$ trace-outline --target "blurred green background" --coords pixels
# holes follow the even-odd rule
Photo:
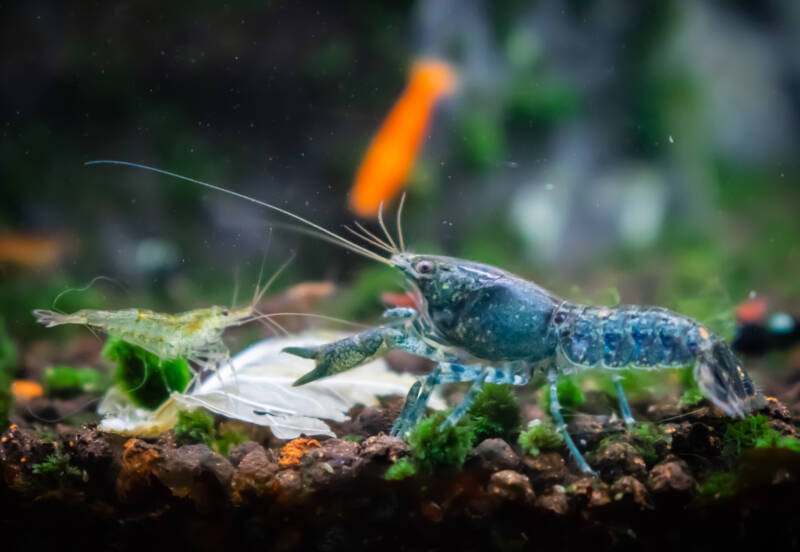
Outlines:
[[[104,283],[59,299],[59,309],[144,307],[165,312],[231,302],[237,270],[242,299],[252,293],[271,222],[275,224],[265,270],[272,271],[296,249],[298,255],[274,289],[313,279],[340,283],[340,293],[319,309],[353,320],[373,320],[381,310],[380,292],[401,290],[398,278],[384,267],[280,226],[287,222],[256,206],[183,182],[123,167],[84,167],[88,159],[119,159],[148,164],[225,186],[279,205],[335,230],[353,219],[345,200],[363,151],[403,88],[413,60],[424,55],[447,58],[463,76],[459,94],[439,104],[408,186],[404,233],[412,249],[473,258],[520,273],[569,298],[594,303],[639,302],[665,305],[709,321],[724,316],[754,291],[779,309],[796,311],[800,297],[800,162],[800,2],[668,1],[643,2],[422,0],[403,2],[191,2],[79,3],[40,1],[5,4],[0,19],[0,86],[2,194],[0,209],[0,306],[10,334],[20,342],[50,335],[29,316],[32,308],[49,308],[57,293],[103,274],[123,282],[126,292]]]

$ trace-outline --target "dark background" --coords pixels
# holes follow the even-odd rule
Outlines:
[[[12,336],[43,335],[28,312],[50,306],[58,292],[102,274],[118,279],[128,291],[102,283],[59,300],[60,309],[135,306],[170,311],[231,302],[237,265],[242,297],[252,291],[270,223],[286,222],[258,207],[184,182],[124,167],[84,167],[90,159],[118,159],[144,163],[229,187],[287,208],[335,230],[353,219],[345,200],[365,147],[405,85],[410,65],[422,54],[449,59],[463,76],[460,93],[439,105],[408,187],[406,238],[414,250],[470,257],[517,271],[570,298],[590,302],[642,302],[666,305],[706,320],[728,316],[751,292],[767,297],[775,308],[793,310],[800,298],[800,198],[797,154],[800,128],[800,4],[794,2],[603,1],[500,2],[431,0],[416,2],[5,2],[0,5],[0,166],[2,182],[0,233],[7,241],[34,235],[58,245],[55,262],[22,263],[0,258],[0,306]],[[343,286],[336,300],[320,309],[354,320],[380,313],[379,292],[400,290],[388,269],[276,225],[267,258],[267,273],[297,250],[298,256],[274,289],[307,280],[333,280]]]

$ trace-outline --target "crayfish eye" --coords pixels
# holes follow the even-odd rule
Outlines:
[[[415,269],[417,273],[422,274],[429,274],[433,272],[434,268],[434,264],[430,261],[424,260],[426,261],[421,261],[416,264]]]

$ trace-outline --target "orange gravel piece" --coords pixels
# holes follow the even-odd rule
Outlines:
[[[285,445],[281,450],[279,464],[282,467],[294,466],[298,464],[303,454],[308,450],[319,447],[320,443],[316,439],[300,438],[296,438]]]

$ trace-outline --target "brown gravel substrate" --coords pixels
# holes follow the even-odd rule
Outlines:
[[[177,447],[168,434],[156,441],[123,438],[87,427],[78,430],[59,427],[52,442],[42,441],[34,430],[12,425],[0,438],[0,518],[4,550],[51,550],[64,545],[103,550],[192,549],[215,550],[374,550],[379,548],[408,550],[565,549],[579,550],[640,549],[735,550],[773,544],[787,550],[800,544],[800,454],[781,449],[762,449],[734,458],[721,445],[726,420],[711,407],[704,407],[663,426],[673,437],[648,463],[640,454],[631,436],[590,416],[576,417],[572,429],[591,454],[600,478],[583,477],[563,451],[525,457],[517,447],[495,438],[477,444],[460,473],[423,480],[386,481],[382,478],[389,465],[409,453],[404,442],[381,433],[357,442],[329,438],[309,445],[296,464],[283,465],[278,450],[249,440],[233,449],[226,459],[202,444]],[[698,485],[710,473],[725,469],[738,470],[742,484],[735,495],[700,504],[696,496]],[[68,453],[75,473],[45,483],[31,468],[57,450]],[[774,427],[787,434],[797,433],[796,421],[781,403],[772,400],[765,411]],[[377,409],[365,409],[346,431],[364,434],[391,418]],[[616,430],[618,438],[602,441]]]

